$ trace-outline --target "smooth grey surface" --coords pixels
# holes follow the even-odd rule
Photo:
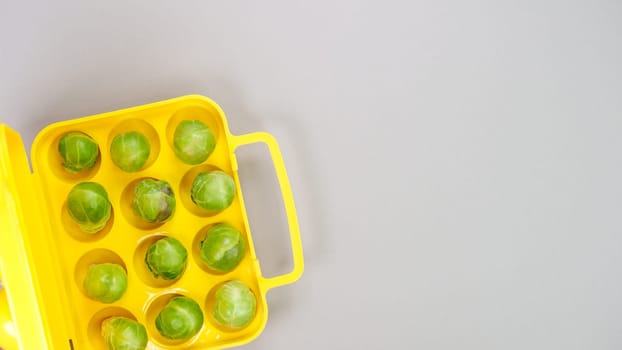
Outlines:
[[[279,139],[295,195],[306,254],[306,272],[298,283],[269,292],[270,319],[264,333],[245,349],[622,349],[622,40],[622,1],[204,1],[0,1],[0,118],[21,133],[29,146],[38,130],[49,123],[191,93],[209,95],[225,109],[233,133],[267,130]],[[266,150],[252,147],[239,153],[252,226],[263,266],[272,273],[285,272],[289,256],[282,212],[264,204],[279,195],[268,173],[254,177],[255,169],[265,172]]]

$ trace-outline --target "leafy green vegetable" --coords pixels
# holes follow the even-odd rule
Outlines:
[[[83,286],[86,293],[92,299],[105,303],[111,303],[120,299],[124,294],[127,288],[127,273],[120,265],[112,263],[93,264],[88,268],[86,276],[83,282]]]
[[[197,334],[203,326],[203,314],[198,303],[189,297],[181,296],[176,296],[169,301],[160,312],[155,320],[156,328],[163,337],[174,340],[183,339],[188,339]]]
[[[143,350],[147,348],[148,338],[146,330],[144,326],[136,321],[123,317],[112,317],[103,321],[101,327],[101,333],[109,350]]]
[[[204,240],[200,242],[200,258],[211,269],[222,272],[228,272],[234,269],[244,257],[246,244],[240,232],[234,228],[226,224],[218,224],[209,229]]]
[[[115,136],[111,144],[110,155],[114,164],[124,171],[129,172],[136,172],[141,170],[149,158],[150,152],[150,145],[148,139],[141,133],[135,131],[131,131]]]
[[[221,325],[230,328],[237,329],[245,327],[254,319],[256,312],[256,300],[255,296],[249,288],[241,281],[234,280],[224,284],[215,292],[215,303],[213,309],[213,315],[216,321]]]
[[[92,168],[96,164],[99,153],[99,148],[97,143],[91,137],[84,133],[80,132],[69,132],[61,138],[58,144],[58,151],[63,160],[62,164],[64,168],[73,173]]]
[[[216,144],[216,140],[214,135],[210,128],[202,122],[198,120],[184,120],[179,123],[175,130],[173,140],[175,153],[180,160],[187,164],[194,165],[201,163],[206,160],[213,151]]]
[[[194,203],[201,208],[212,211],[224,210],[232,204],[235,193],[235,184],[233,178],[225,172],[218,170],[211,171],[199,173],[195,178],[192,184],[191,191],[191,198]]]
[[[68,195],[66,205],[71,218],[75,221],[83,232],[89,234],[94,234],[102,230],[106,225],[111,216],[112,207],[105,189],[100,185],[94,182],[83,182],[74,186]]]
[[[150,179],[144,179],[137,183],[135,189],[132,204],[135,214],[146,222],[153,223],[161,223],[171,218],[174,213],[176,206],[176,200],[172,189],[168,182],[160,180]]]
[[[166,237],[158,240],[148,247],[146,254],[145,261],[147,266],[152,273],[156,278],[160,277],[166,280],[173,280],[181,276],[185,269],[187,261],[187,251],[180,241],[171,237]]]

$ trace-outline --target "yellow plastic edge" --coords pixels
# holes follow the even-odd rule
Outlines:
[[[30,195],[33,188],[25,152],[19,135],[5,125],[0,124],[0,215],[2,226],[2,244],[0,244],[0,265],[1,273],[13,322],[15,334],[20,349],[48,349],[46,334],[40,315],[40,309],[36,291],[32,279],[33,274],[28,259],[26,245],[22,233],[26,226],[26,219],[23,214],[23,194]],[[14,164],[16,153],[12,157],[10,153],[19,152],[19,164]],[[27,186],[18,186],[18,178],[22,185],[27,184]]]
[[[224,116],[225,114],[221,107],[214,101],[206,96],[195,94],[190,94],[181,96],[159,101],[144,104],[126,108],[122,108],[102,113],[79,117],[80,118],[66,120],[53,123],[46,126],[39,131],[35,137],[32,145],[32,149],[38,148],[44,135],[54,129],[63,128],[67,126],[74,125],[78,122],[87,122],[110,117],[120,114],[128,114],[141,111],[145,109],[158,107],[176,103],[181,101],[194,100],[200,101],[208,104],[219,112],[220,115]],[[222,118],[221,122],[226,133],[229,134],[229,129],[226,118]]]
[[[15,334],[14,326],[7,298],[6,289],[0,287],[0,347],[6,350],[14,350],[18,349],[18,343]],[[3,276],[0,273],[0,282]]]

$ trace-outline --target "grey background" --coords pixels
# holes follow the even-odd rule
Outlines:
[[[224,108],[234,134],[265,129],[279,139],[295,195],[306,254],[306,271],[301,281],[269,293],[270,320],[263,334],[245,349],[622,349],[622,156],[622,3],[618,1],[257,1],[0,1],[0,6],[0,118],[22,134],[28,147],[39,130],[49,123],[193,93],[210,96]],[[271,274],[286,272],[289,265],[288,241],[281,209],[264,204],[279,197],[264,148],[250,147],[239,154],[254,235],[264,269]]]

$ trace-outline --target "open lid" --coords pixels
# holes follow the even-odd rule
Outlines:
[[[37,209],[33,177],[30,172],[26,153],[20,135],[4,124],[0,124],[0,274],[2,278],[2,283],[7,295],[9,310],[3,310],[0,304],[0,314],[9,312],[13,322],[12,327],[20,349],[45,349],[50,348],[45,330],[42,312],[40,307],[41,295],[36,287],[35,278],[36,272],[30,262],[29,257],[32,251],[29,241],[32,237],[29,233],[34,230],[41,231],[41,218],[37,219],[38,209]],[[26,213],[31,213],[31,219],[27,220]]]

